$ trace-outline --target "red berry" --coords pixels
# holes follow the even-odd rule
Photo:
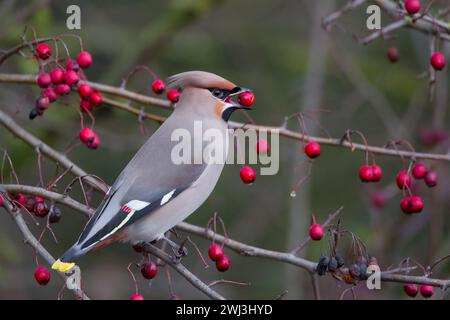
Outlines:
[[[86,84],[83,83],[78,86],[78,92],[81,98],[87,98],[91,95],[93,91],[90,85]]]
[[[255,98],[253,93],[249,91],[245,92],[243,92],[238,95],[238,103],[243,106],[248,107],[252,106],[254,103]]]
[[[160,79],[157,79],[153,81],[152,86],[151,86],[154,93],[157,94],[161,94],[166,90],[166,86],[164,82]]]
[[[323,228],[320,224],[316,223],[312,225],[309,230],[309,234],[312,240],[316,240],[317,241],[322,239],[324,234],[324,232]]]
[[[223,255],[220,259],[216,261],[216,269],[221,272],[225,272],[226,271],[230,268],[231,262],[229,258],[225,255]]]
[[[369,182],[373,181],[374,177],[373,170],[372,166],[366,165],[362,165],[359,170],[359,177],[362,182]]]
[[[437,185],[438,183],[438,175],[436,171],[428,171],[425,176],[424,180],[425,182],[428,187],[433,187]]]
[[[415,14],[420,11],[421,7],[421,4],[419,0],[406,0],[405,3],[405,8],[408,13],[408,14],[412,15]]]
[[[144,278],[148,279],[152,279],[157,276],[158,270],[157,266],[155,263],[151,262],[146,262],[142,265],[141,269],[141,273]]]
[[[42,217],[40,218],[47,216],[48,212],[49,214],[49,209],[45,202],[39,202],[35,204],[34,208],[34,212],[37,217]]]
[[[424,203],[421,197],[416,195],[414,195],[410,197],[408,205],[412,213],[417,213],[421,212],[424,206]]]
[[[0,193],[0,207],[2,205],[3,201],[2,195]]]
[[[142,295],[138,294],[134,294],[130,296],[129,299],[130,300],[144,300],[144,297]]]
[[[390,47],[387,52],[388,60],[389,58],[390,62],[394,63],[398,61],[399,57],[398,49],[394,47]]]
[[[95,106],[101,104],[103,101],[101,94],[97,91],[93,91],[90,97],[90,102]]]
[[[34,197],[35,201],[39,203],[44,201],[44,199],[43,198],[39,196],[36,196]]]
[[[70,70],[77,71],[79,70],[79,65],[73,60],[69,60],[66,65],[66,70]]]
[[[60,68],[56,68],[51,70],[50,75],[53,84],[55,84],[62,83],[64,78],[64,70]]]
[[[371,199],[371,203],[373,207],[380,209],[384,208],[386,205],[388,200],[386,196],[383,192],[376,192],[372,194]]]
[[[417,163],[417,165],[416,163],[412,169],[412,174],[415,179],[423,179],[427,173],[427,169],[426,168],[423,164]]]
[[[91,149],[96,149],[98,148],[100,144],[100,140],[98,135],[95,134],[93,140],[88,142],[87,143],[88,148]]]
[[[43,89],[42,94],[44,96],[48,98],[50,103],[56,101],[57,97],[57,95],[54,89],[50,87],[48,88]]]
[[[270,147],[268,143],[265,139],[258,139],[256,147],[258,155],[259,154],[263,154],[265,155],[269,153]]]
[[[24,206],[26,201],[26,197],[21,193],[15,195],[15,201],[19,203],[20,205]]]
[[[54,88],[55,93],[58,95],[66,95],[70,93],[71,89],[69,85],[65,84],[57,84]]]
[[[48,87],[52,83],[51,76],[47,73],[43,72],[39,74],[37,79],[37,83],[39,87],[44,88]]]
[[[310,141],[312,142],[308,142],[304,148],[304,151],[308,157],[312,159],[317,157],[320,155],[321,151],[320,144],[314,141]]]
[[[77,58],[77,62],[80,68],[86,69],[84,68],[89,68],[93,61],[92,57],[90,53],[86,51],[81,51]]]
[[[412,297],[416,297],[418,293],[418,286],[415,284],[405,284],[403,288],[404,288],[404,291],[408,296]]]
[[[430,62],[432,66],[435,70],[441,70],[445,67],[446,63],[445,57],[442,53],[438,52],[434,52],[430,59]]]
[[[141,243],[137,243],[132,246],[132,247],[134,251],[138,253],[142,253],[144,250],[144,248],[142,244]]]
[[[169,101],[172,101],[170,102],[175,103],[179,101],[180,93],[179,91],[175,89],[172,89],[168,91],[166,95]]]
[[[250,184],[254,182],[256,178],[256,174],[253,168],[249,166],[244,166],[240,171],[240,176],[242,181],[246,184]]]
[[[93,109],[94,105],[88,100],[82,99],[80,102],[80,109],[85,112],[91,112]]]
[[[86,144],[94,140],[95,134],[93,130],[89,128],[85,127],[86,128],[81,129],[79,133],[79,137],[82,142]]]
[[[35,204],[36,204],[36,202],[35,198],[31,196],[32,197],[27,197],[25,201],[25,203],[24,205],[26,209],[30,212],[33,212]]]
[[[67,85],[72,86],[78,83],[80,79],[76,71],[72,70],[69,70],[64,73],[64,81]]]
[[[36,101],[36,107],[40,110],[42,111],[45,110],[49,107],[50,102],[49,98],[45,96],[40,96]]]
[[[45,60],[51,56],[51,47],[44,43],[41,43],[36,46],[36,52],[39,58]]]
[[[433,296],[434,292],[434,287],[429,285],[421,285],[420,287],[420,291],[421,295],[425,298],[429,298]]]
[[[410,202],[410,197],[405,197],[401,200],[400,205],[400,207],[403,212],[409,214],[409,213],[413,213],[411,209]]]
[[[223,251],[221,246],[216,244],[209,246],[208,254],[211,260],[216,261],[220,260],[223,256]]]
[[[46,267],[42,266],[38,266],[35,270],[34,275],[35,279],[39,285],[45,286],[46,285],[49,283],[51,276],[50,272],[49,271]]]
[[[406,186],[410,187],[411,185],[411,179],[407,172],[405,171],[401,171],[397,174],[396,179],[396,183],[399,189],[403,189]]]
[[[380,166],[376,165],[372,165],[372,169],[373,177],[372,181],[375,182],[377,182],[381,180],[382,178],[382,170]]]

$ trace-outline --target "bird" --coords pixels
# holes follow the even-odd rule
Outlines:
[[[181,93],[172,113],[167,119],[149,138],[141,147],[121,172],[84,228],[76,243],[54,262],[51,268],[65,273],[73,268],[81,257],[91,251],[105,246],[117,241],[128,242],[132,244],[147,243],[164,239],[173,244],[164,234],[197,210],[206,200],[213,191],[220,177],[225,161],[208,162],[204,160],[187,163],[175,164],[171,160],[172,151],[177,142],[171,137],[173,132],[178,129],[186,130],[190,133],[194,133],[195,124],[200,122],[204,130],[213,129],[227,135],[229,117],[236,110],[250,108],[233,101],[234,96],[251,90],[238,86],[226,79],[213,73],[202,71],[188,71],[168,77],[168,86],[179,89]],[[206,142],[202,141],[202,147]]]

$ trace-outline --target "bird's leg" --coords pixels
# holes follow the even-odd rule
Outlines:
[[[173,241],[168,238],[164,236],[164,237],[161,238],[161,240],[165,241],[171,248],[174,255],[172,256],[173,260],[174,263],[178,263],[180,262],[182,257],[187,256],[188,252],[185,246],[184,245],[186,241],[186,240],[180,245],[179,245]]]

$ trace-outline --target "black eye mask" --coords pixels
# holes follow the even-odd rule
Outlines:
[[[208,90],[217,98],[221,100],[225,100],[226,99],[231,95],[233,95],[240,92],[241,90],[241,88],[240,87],[236,87],[231,90],[227,90],[218,88],[209,88]]]

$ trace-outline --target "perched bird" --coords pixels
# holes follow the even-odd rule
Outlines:
[[[133,244],[164,239],[164,234],[195,211],[208,197],[213,190],[221,174],[225,160],[220,163],[209,163],[203,160],[189,163],[174,164],[171,158],[172,151],[177,142],[171,138],[173,132],[178,129],[183,129],[193,134],[196,121],[202,124],[203,130],[212,129],[218,130],[226,136],[228,127],[227,122],[232,112],[240,108],[246,108],[234,102],[231,97],[248,90],[237,86],[231,82],[215,74],[199,71],[189,71],[172,76],[168,80],[169,86],[181,89],[179,101],[171,115],[147,141],[140,149],[123,170],[107,193],[104,199],[82,232],[77,242],[54,263],[52,268],[64,272],[70,270],[83,255],[90,251],[107,245],[114,241],[127,241]],[[205,142],[199,142],[204,146]]]

